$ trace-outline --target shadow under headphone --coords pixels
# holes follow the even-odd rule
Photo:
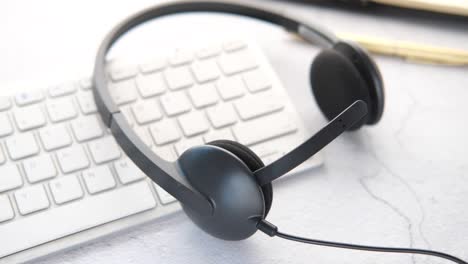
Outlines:
[[[383,82],[377,67],[366,51],[355,44],[339,40],[334,35],[308,23],[261,7],[249,4],[226,1],[177,1],[159,5],[142,11],[131,16],[116,26],[106,37],[101,44],[96,57],[93,79],[93,92],[100,116],[128,157],[153,181],[181,202],[184,211],[195,224],[208,233],[218,238],[228,240],[239,240],[248,238],[259,230],[271,236],[276,236],[295,241],[332,247],[385,252],[422,254],[435,256],[451,260],[457,263],[468,264],[462,260],[444,253],[420,249],[390,248],[356,245],[301,238],[279,232],[277,227],[265,220],[273,202],[273,191],[271,182],[285,174],[315,154],[345,131],[358,129],[364,125],[376,124],[382,117],[384,102]],[[137,136],[113,101],[108,89],[106,74],[106,55],[116,40],[133,28],[147,21],[168,15],[187,12],[217,12],[235,14],[258,19],[278,25],[310,42],[320,43],[326,47],[313,61],[310,74],[311,87],[316,101],[324,115],[331,121],[317,133],[290,152],[267,166],[265,166],[259,157],[246,146],[234,141],[220,140],[188,149],[174,162],[168,162],[158,156]]]

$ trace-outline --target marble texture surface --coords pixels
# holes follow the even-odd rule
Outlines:
[[[393,246],[420,247],[446,251],[468,260],[468,68],[413,64],[396,58],[376,57],[386,83],[386,106],[382,121],[377,125],[344,135],[326,148],[324,152],[326,161],[323,167],[275,183],[275,197],[269,220],[279,226],[283,231],[310,237],[347,242]],[[0,3],[0,30],[7,41],[0,42],[0,85],[6,85],[27,81],[41,83],[76,78],[78,73],[90,73],[95,50],[101,38],[113,24],[129,13],[150,5],[153,1],[116,2],[112,1],[82,1],[74,3],[48,0],[39,2],[7,1]],[[449,263],[431,258],[347,251],[298,244],[257,234],[250,239],[239,242],[227,242],[214,239],[196,228],[181,212],[155,222],[84,246],[45,258],[39,263],[287,263]],[[435,19],[427,16],[395,15],[393,11],[378,13],[274,2],[279,7],[326,26],[336,32],[352,32],[468,49],[467,21],[459,19]],[[269,26],[255,24],[249,21],[236,21],[234,28],[232,18],[216,17],[220,23],[209,23],[211,17],[191,27],[201,26],[216,30],[228,27],[257,37],[299,109],[311,132],[325,123],[312,99],[308,85],[308,72],[310,63],[317,50]],[[174,26],[155,29],[159,33],[144,37],[150,47],[161,35],[166,40],[172,39],[171,30],[178,26],[186,30],[188,25],[181,20],[166,21]],[[132,48],[122,48],[120,53],[125,55]],[[129,40],[129,47],[140,42]]]

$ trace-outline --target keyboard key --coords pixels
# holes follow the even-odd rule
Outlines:
[[[50,119],[54,122],[58,122],[66,120],[71,119],[77,116],[77,112],[75,108],[75,106],[71,98],[58,98],[60,99],[50,100],[47,104],[47,109]]]
[[[138,90],[140,93],[142,97],[146,98],[158,95],[164,93],[166,90],[166,84],[162,75],[162,73],[157,73],[153,74],[138,76],[136,80]]]
[[[136,92],[136,87],[135,82],[132,78],[131,80],[122,81],[117,83],[114,83],[110,85],[110,92],[112,97],[114,101],[117,105],[120,105],[128,103],[135,101],[137,97]]]
[[[213,57],[219,55],[221,52],[221,48],[216,46],[212,46],[212,47],[203,48],[197,51],[197,57],[201,59],[205,59]]]
[[[176,201],[176,200],[173,196],[168,193],[158,185],[155,183],[153,183],[153,187],[154,186],[160,200],[162,204],[168,204]]]
[[[137,67],[131,66],[115,66],[113,67],[111,66],[110,74],[112,81],[121,81],[123,80],[132,78],[137,75],[138,71]]]
[[[297,126],[289,117],[289,116],[283,113],[277,113],[279,114],[270,115],[260,119],[256,119],[242,123],[239,123],[233,127],[233,132],[235,136],[239,142],[245,145],[252,145],[258,143],[294,132],[297,130]]]
[[[235,76],[233,77],[227,78],[219,80],[216,84],[216,85],[221,96],[224,100],[228,100],[240,97],[244,95],[245,93],[245,88],[244,84],[242,80],[239,76]]]
[[[75,145],[58,151],[57,150],[56,154],[58,162],[61,168],[64,173],[68,173],[89,167],[89,161],[84,150],[82,146],[78,145]]]
[[[0,165],[4,163],[5,161],[6,160],[4,155],[3,152],[1,145],[0,146]]]
[[[264,90],[271,88],[272,85],[270,80],[263,70],[257,69],[243,74],[243,78],[248,89],[252,93]]]
[[[210,60],[204,60],[206,61],[202,61],[194,62],[191,67],[196,79],[199,83],[203,83],[209,81],[215,80],[219,77],[220,73],[219,72],[218,67],[215,62],[216,61]]]
[[[80,86],[82,89],[83,90],[90,90],[92,87],[92,82],[90,78],[87,78],[80,81]]]
[[[14,195],[19,211],[22,215],[26,215],[38,211],[48,208],[50,204],[46,193],[42,185],[31,186],[17,191]]]
[[[64,176],[51,181],[50,180],[49,186],[54,200],[57,204],[61,204],[75,200],[83,197],[83,191],[79,182],[78,178],[74,175],[70,175],[68,176]]]
[[[26,91],[16,94],[15,99],[15,100],[18,106],[23,106],[31,104],[42,101],[44,97],[43,93],[40,91]]]
[[[143,101],[139,102],[132,106],[132,110],[136,120],[139,124],[144,124],[158,120],[162,118],[163,116],[160,110],[158,104],[156,100],[146,100],[148,101]]]
[[[147,176],[128,158],[126,158],[118,161],[114,162],[114,167],[117,174],[120,180],[123,184],[127,184],[144,178]]]
[[[221,128],[226,126],[231,125],[237,122],[237,116],[235,111],[231,104],[221,104],[208,108],[207,110],[207,114],[210,121],[212,125],[216,128]]]
[[[191,112],[183,115],[179,117],[178,118],[179,124],[181,127],[185,136],[189,137],[200,134],[206,132],[209,128],[208,124],[205,117],[202,112],[197,112],[193,111]]]
[[[153,144],[153,142],[148,128],[140,127],[136,127],[134,130],[138,137],[143,140],[144,143],[149,147],[151,147]]]
[[[256,145],[251,147],[251,150],[255,153],[261,158],[269,156],[273,154],[277,153],[278,149],[271,144],[268,144],[268,142],[266,142],[262,144],[256,144]]]
[[[230,140],[235,141],[235,139],[230,129],[228,127],[227,129],[217,130],[213,130],[203,136],[205,144],[216,140]]]
[[[229,41],[224,43],[223,46],[224,50],[228,52],[230,52],[237,51],[243,49],[247,47],[247,45],[245,42],[237,40],[233,40],[235,41]]]
[[[2,137],[11,134],[13,131],[13,129],[11,125],[10,120],[7,114],[8,113],[0,113],[0,137]]]
[[[191,52],[185,51],[178,51],[170,58],[169,59],[169,63],[173,66],[177,66],[190,63],[193,59],[193,56]]]
[[[265,165],[267,165],[275,161],[281,157],[282,155],[279,153],[275,153],[267,156],[262,157],[262,161],[263,161]]]
[[[39,135],[43,145],[46,150],[49,151],[68,146],[72,143],[72,140],[67,129],[64,124],[59,124],[50,126],[44,128],[39,131]]]
[[[18,127],[21,131],[24,131],[40,127],[46,124],[46,120],[43,113],[41,109],[38,105],[33,105],[35,106],[30,106],[22,108],[18,108],[14,110],[14,116],[16,123]]]
[[[67,95],[76,92],[77,88],[77,84],[73,82],[69,82],[50,88],[49,91],[49,95],[52,97],[57,97]]]
[[[143,73],[149,73],[161,70],[165,68],[166,64],[166,59],[162,58],[155,58],[150,61],[142,64],[140,66],[140,71]]]
[[[165,73],[165,77],[170,89],[173,90],[177,90],[189,87],[193,85],[193,79],[188,67],[184,66],[180,67],[172,68],[166,70]]]
[[[241,72],[249,70],[257,67],[257,63],[250,53],[246,50],[242,50],[223,55],[220,57],[219,62],[221,68],[225,74],[230,75]]]
[[[23,182],[22,181],[21,175],[17,166],[13,164],[8,164],[0,166],[0,193],[6,191],[22,186]]]
[[[104,165],[105,166],[100,166],[83,171],[82,176],[86,185],[87,189],[89,193],[93,194],[114,188],[116,184],[115,180],[108,166]]]
[[[32,133],[25,133],[23,134],[18,134],[10,137],[5,140],[6,145],[11,158],[11,159],[16,160],[28,157],[39,153],[39,148],[34,137]]]
[[[77,95],[77,98],[79,106],[83,114],[87,115],[88,114],[92,114],[97,112],[97,106],[96,106],[92,92],[82,92]]]
[[[13,210],[9,199],[7,195],[0,195],[0,223],[4,222],[8,220],[13,219],[14,215],[14,211]]]
[[[197,137],[195,138],[183,139],[182,141],[178,142],[174,145],[175,147],[176,152],[178,156],[182,155],[186,150],[192,147],[199,146],[203,145],[204,143],[202,139],[203,138]]]
[[[164,119],[150,126],[150,131],[152,136],[154,140],[157,145],[163,145],[172,142],[176,141],[181,138],[179,130],[176,125],[172,120]]]
[[[214,84],[204,84],[206,85],[202,85],[194,87],[188,90],[189,94],[189,95],[192,102],[195,106],[196,108],[200,108],[215,104],[218,102],[218,96],[215,85],[214,87]]]
[[[9,98],[7,97],[0,97],[0,111],[4,111],[9,109],[11,106],[11,102]]]
[[[102,138],[93,141],[88,144],[90,152],[92,156],[94,161],[98,164],[113,160],[119,158],[121,154],[118,146],[114,138],[110,136]]]
[[[135,122],[134,123],[134,118],[131,107],[129,106],[123,106],[125,107],[121,107],[120,110],[123,115],[127,121],[127,122],[129,125],[129,126],[133,127]]]
[[[275,96],[269,93],[262,93],[261,95],[253,96],[248,97],[237,100],[234,104],[237,112],[243,120],[248,120],[275,112],[281,110],[285,106],[281,102],[281,98]]]
[[[190,111],[191,108],[190,103],[186,95],[182,92],[173,92],[175,93],[166,94],[161,96],[160,99],[162,106],[164,110],[168,116],[172,116],[184,113]]]
[[[97,226],[128,216],[154,208],[156,204],[152,192],[146,182],[142,181],[131,185],[125,186],[114,191],[103,193],[99,195],[88,197],[77,202],[71,203],[49,210],[23,218],[19,221],[11,221],[0,225],[0,254],[0,258],[32,247],[38,245],[51,241]]]
[[[174,151],[173,146],[169,145],[165,146],[161,146],[153,147],[153,149],[151,150],[155,151],[153,152],[163,159],[169,161],[174,161],[178,158],[177,157]]]
[[[28,159],[23,162],[23,167],[27,178],[31,183],[35,183],[43,180],[52,178],[57,175],[57,171],[53,162],[49,155],[42,155]]]
[[[71,125],[72,129],[77,140],[80,142],[100,137],[104,134],[104,132],[98,119],[98,117],[93,115],[94,116],[85,116],[73,121]]]

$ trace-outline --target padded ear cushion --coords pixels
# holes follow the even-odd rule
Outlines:
[[[330,120],[340,113],[356,100],[362,100],[369,106],[370,100],[367,84],[361,76],[359,72],[350,60],[339,52],[333,49],[328,49],[321,52],[315,59],[312,65],[310,78],[313,93],[317,103],[325,116]],[[366,116],[351,129],[357,129],[367,122]]]
[[[339,42],[331,49],[322,51],[315,59],[311,68],[310,78],[313,94],[321,110],[330,121],[333,118],[356,100],[363,100],[368,105],[369,113],[365,118],[351,128],[356,129],[360,127],[364,124],[374,124],[378,122],[382,116],[384,100],[383,83],[380,73],[376,65],[367,53],[357,45],[346,42]]]
[[[353,42],[342,42],[335,43],[334,49],[348,57],[360,73],[362,78],[367,82],[370,99],[370,104],[367,105],[370,108],[368,117],[367,124],[376,124],[382,117],[384,106],[384,86],[381,74],[377,65],[367,51],[359,45]]]
[[[262,161],[251,149],[244,145],[240,143],[234,141],[228,140],[217,140],[207,143],[207,144],[219,147],[224,149],[237,156],[240,160],[244,162],[249,169],[253,172],[265,166]],[[265,204],[265,215],[266,217],[272,205],[273,195],[273,191],[272,184],[270,183],[261,187],[264,198]]]

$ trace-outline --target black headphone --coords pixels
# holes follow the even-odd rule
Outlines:
[[[468,264],[462,260],[444,253],[424,250],[375,247],[355,245],[307,239],[284,234],[278,231],[277,227],[265,220],[271,207],[273,198],[272,181],[282,176],[315,154],[342,133],[347,130],[355,130],[365,125],[376,124],[381,119],[384,106],[384,95],[382,78],[376,65],[364,49],[355,44],[339,40],[332,34],[312,25],[264,8],[249,4],[226,1],[179,1],[163,4],[144,10],[131,16],[116,26],[106,37],[100,45],[96,58],[93,79],[94,84],[93,92],[100,116],[128,157],[153,181],[181,202],[184,211],[195,224],[208,233],[218,238],[228,240],[239,240],[248,238],[259,230],[271,236],[277,236],[296,241],[327,246],[364,250],[432,255],[448,259],[458,263]],[[107,53],[117,39],[133,28],[147,21],[168,15],[187,12],[208,12],[236,14],[258,19],[282,26],[288,31],[295,33],[307,41],[325,44],[328,48],[322,51],[315,59],[311,67],[310,80],[313,94],[323,114],[331,121],[317,133],[286,155],[266,166],[256,154],[247,147],[237,142],[226,140],[219,140],[188,149],[175,162],[168,162],[158,156],[137,136],[113,101],[108,89],[105,66]]]

